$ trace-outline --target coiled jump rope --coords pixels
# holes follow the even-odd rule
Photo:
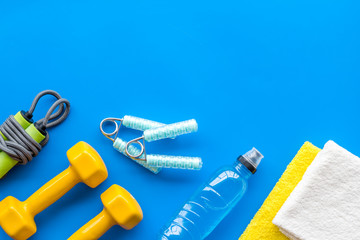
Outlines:
[[[10,115],[0,127],[0,178],[3,178],[15,165],[20,164],[24,165],[33,159],[41,151],[42,147],[46,145],[49,139],[49,135],[47,129],[58,125],[66,119],[70,110],[70,105],[69,101],[63,98],[56,92],[52,90],[46,90],[39,93],[34,99],[28,111],[20,111],[14,115]],[[40,99],[47,95],[55,96],[56,100],[49,109],[44,118],[34,122],[32,118],[36,107]]]

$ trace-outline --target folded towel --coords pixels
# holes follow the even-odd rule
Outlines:
[[[274,217],[295,187],[300,181],[306,170],[320,150],[307,141],[301,148],[291,163],[290,163],[280,179],[271,192],[240,238],[240,240],[286,240],[288,238],[280,232],[278,228],[272,222]]]
[[[304,175],[303,178],[291,194],[272,222],[277,225],[283,233],[291,239],[312,240],[360,240],[360,159],[331,141],[329,141],[321,152],[317,156]]]

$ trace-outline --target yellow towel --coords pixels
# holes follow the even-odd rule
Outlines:
[[[273,219],[297,184],[299,183],[307,168],[312,162],[320,150],[309,142],[305,142],[295,157],[289,165],[269,195],[244,232],[238,240],[287,240],[289,239],[279,231],[278,227],[271,223]]]

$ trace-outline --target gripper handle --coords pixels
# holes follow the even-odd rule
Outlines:
[[[173,138],[177,136],[195,132],[198,130],[198,125],[195,119],[185,121],[171,124],[156,128],[152,129],[145,130],[144,133],[144,139],[149,142],[167,138]]]

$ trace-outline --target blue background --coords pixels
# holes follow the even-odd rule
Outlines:
[[[154,1],[0,1],[0,42],[1,120],[21,109],[27,110],[34,96],[41,90],[53,89],[72,102],[71,114],[65,123],[50,130],[50,142],[36,159],[26,166],[15,167],[0,184],[0,199],[12,195],[23,201],[46,182],[68,166],[66,151],[80,140],[88,141],[101,154],[109,169],[109,179],[94,190],[80,183],[61,199],[36,217],[38,232],[31,239],[65,239],[102,209],[100,194],[115,182],[124,187],[141,203],[145,218],[134,230],[126,231],[114,226],[102,239],[154,239],[160,229],[189,197],[219,166],[232,163],[237,156],[256,146],[265,157],[256,175],[251,179],[248,192],[241,202],[207,239],[237,239],[241,234],[302,144],[308,140],[321,148],[330,138],[355,154],[360,155],[359,141],[360,33],[359,1],[318,0],[284,1]],[[154,175],[126,158],[112,148],[112,144],[100,132],[98,126],[102,119],[110,116],[121,117],[127,114],[168,123],[195,118],[199,124],[199,133],[149,144],[147,152],[177,155],[202,156],[204,163],[203,170],[197,171],[164,169],[159,175]],[[52,99],[48,98],[39,105],[34,119],[42,117]],[[124,130],[122,137],[130,139],[141,133]],[[0,239],[10,239],[0,229]]]

